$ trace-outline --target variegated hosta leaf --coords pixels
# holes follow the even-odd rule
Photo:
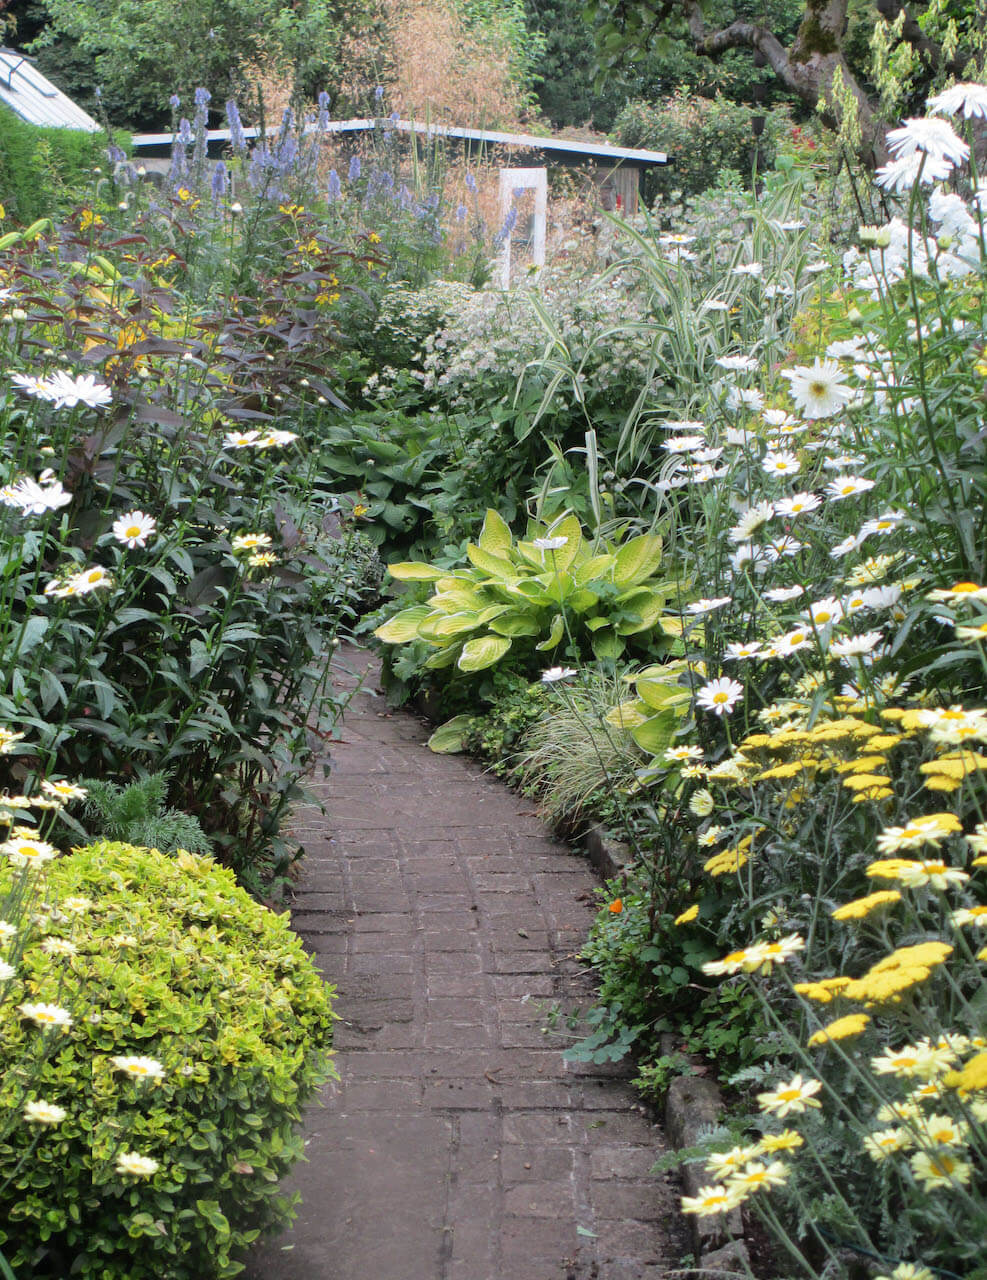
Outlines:
[[[511,647],[512,642],[510,638],[496,635],[487,635],[472,639],[464,645],[457,664],[462,671],[471,672],[482,670],[495,664]]]
[[[504,560],[510,560],[513,541],[511,530],[498,512],[492,509],[487,509],[482,529],[478,539],[479,548],[484,552]]]
[[[388,643],[401,644],[420,638],[419,627],[432,614],[427,605],[419,605],[402,610],[375,630],[374,635]]]

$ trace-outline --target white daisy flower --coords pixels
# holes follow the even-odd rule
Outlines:
[[[797,474],[800,469],[800,464],[796,455],[789,451],[771,451],[766,453],[762,461],[762,467],[767,475],[783,477]]]
[[[731,713],[739,699],[743,696],[744,688],[740,683],[728,677],[721,677],[706,684],[697,694],[697,706],[721,716]]]
[[[757,262],[746,264],[740,264],[732,268],[732,274],[739,276],[760,277],[763,272],[763,265]]]
[[[901,193],[910,190],[917,181],[928,184],[934,184],[948,178],[954,165],[946,160],[917,151],[912,154],[890,162],[878,168],[875,174],[875,184],[885,190]]]
[[[0,489],[0,503],[19,509],[23,515],[36,515],[55,510],[71,502],[71,494],[63,488],[61,482],[55,479],[52,472],[46,471],[36,481],[30,477],[24,477],[12,484]]]
[[[817,509],[822,504],[819,496],[811,492],[798,492],[789,497],[778,500],[775,504],[775,515],[790,518],[809,513]]]
[[[749,357],[740,355],[718,357],[715,362],[723,370],[735,372],[750,372],[758,368],[758,361]]]
[[[775,514],[775,504],[769,501],[762,501],[749,508],[741,517],[737,524],[730,531],[729,537],[732,542],[737,543],[750,540],[754,533]]]
[[[724,660],[733,660],[738,661],[750,659],[756,657],[760,652],[760,645],[757,643],[731,643],[726,646],[724,653]]]
[[[773,603],[783,603],[788,602],[797,598],[805,593],[805,588],[800,585],[794,585],[789,587],[774,588],[764,592],[764,598]]]
[[[926,118],[910,118],[899,128],[887,132],[888,149],[897,160],[921,154],[932,160],[948,162],[950,166],[962,163],[969,157],[969,147],[954,131],[946,120]]]
[[[775,647],[780,656],[787,656],[809,646],[812,642],[812,632],[803,627],[793,629],[776,640]]]
[[[756,389],[750,388],[731,387],[726,398],[726,407],[732,411],[748,410],[757,411],[763,409],[763,394]]]
[[[876,518],[867,521],[861,528],[858,534],[858,541],[862,543],[865,538],[873,534],[887,535],[894,531],[905,518],[905,513],[901,511],[889,511]]]
[[[705,443],[704,437],[700,435],[684,435],[671,437],[663,442],[663,448],[672,453],[688,453],[702,448]]]
[[[842,475],[837,477],[827,485],[826,492],[830,500],[839,500],[866,492],[873,488],[875,483],[873,480],[851,475]]]
[[[703,615],[711,612],[723,607],[732,602],[732,597],[727,596],[716,598],[706,598],[700,599],[691,603],[687,606],[687,613],[694,615]]]
[[[692,435],[704,433],[706,429],[705,425],[702,421],[692,420],[668,420],[660,424],[664,430],[674,431],[684,434]]]
[[[974,83],[962,83],[954,86],[928,99],[926,104],[928,111],[934,114],[951,116],[962,115],[964,119],[987,118],[987,86]]]
[[[826,356],[833,360],[845,359],[858,360],[867,354],[867,339],[861,336],[857,336],[850,339],[833,341],[829,345],[826,350]]]
[[[766,424],[774,428],[778,429],[794,425],[797,420],[790,414],[783,410],[777,409],[764,409],[762,416]]]
[[[546,684],[550,684],[570,679],[577,674],[576,670],[571,668],[557,666],[545,670],[540,677],[541,683]]]
[[[841,659],[871,654],[881,642],[883,638],[881,631],[872,631],[830,643],[829,652],[834,656]]]
[[[866,460],[863,456],[844,453],[828,456],[823,460],[823,468],[832,471],[847,471],[863,465]]]
[[[260,432],[256,430],[249,431],[231,431],[224,436],[223,444],[226,449],[241,449],[255,446],[260,437]]]
[[[155,518],[138,510],[134,510],[120,517],[113,523],[112,528],[113,535],[117,541],[131,549],[146,546],[148,538],[154,533],[156,526]]]
[[[834,625],[842,620],[843,614],[842,604],[834,597],[830,596],[811,604],[808,609],[807,620],[817,627],[821,628]]]
[[[816,359],[812,367],[801,366],[781,372],[791,383],[790,393],[796,405],[807,418],[814,419],[830,417],[840,412],[853,395],[853,390],[843,382],[844,372],[836,361]]]
[[[101,383],[97,383],[94,375],[82,375],[75,377],[62,370],[58,370],[46,381],[56,408],[75,408],[79,403],[94,409],[111,403],[112,397],[109,387]]]
[[[532,545],[537,549],[543,551],[551,551],[558,550],[566,546],[569,540],[567,536],[558,535],[551,537],[540,537],[532,540]]]
[[[858,541],[856,535],[850,535],[830,549],[831,558],[840,558],[850,553],[858,548]]]

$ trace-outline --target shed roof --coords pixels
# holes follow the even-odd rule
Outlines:
[[[4,47],[0,49],[0,100],[28,123],[38,126],[67,128],[89,132],[99,132],[101,127],[97,122],[40,73],[26,56],[12,49]]]
[[[387,125],[403,132],[411,132],[428,138],[445,137],[480,144],[510,146],[563,155],[575,159],[581,157],[599,162],[625,163],[637,166],[663,165],[669,163],[667,153],[585,142],[578,140],[429,124],[400,119]],[[361,118],[328,122],[327,131],[336,134],[365,132],[377,127],[378,121]],[[170,133],[134,134],[133,143],[136,149],[170,146],[174,135]],[[209,142],[229,142],[230,130],[210,130],[207,135]],[[249,139],[258,136],[259,130],[245,128],[244,133]],[[277,129],[269,128],[268,134],[276,133]]]

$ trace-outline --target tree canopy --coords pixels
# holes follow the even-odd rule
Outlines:
[[[60,45],[54,60],[78,71],[80,58],[86,62],[89,81],[101,84],[106,96],[132,123],[160,118],[174,92],[188,102],[195,87],[206,87],[218,102],[242,90],[250,68],[290,75],[306,93],[322,87],[318,78],[328,74],[338,48],[342,22],[337,0],[170,0],[151,4],[144,0],[35,0],[28,4],[9,5],[13,16],[39,33],[30,48],[41,53]]]
[[[868,82],[863,69],[849,56],[848,39],[854,9],[867,8],[870,25],[885,43],[875,51],[891,62],[904,93],[923,94],[937,77],[970,74],[970,59],[982,61],[987,0],[931,0],[908,7],[899,0],[877,0],[876,10],[866,0],[799,0],[796,28],[786,32],[772,0],[754,7],[741,0],[588,0],[586,15],[595,25],[598,67],[605,74],[631,60],[644,58],[674,38],[686,39],[697,56],[714,60],[733,50],[748,50],[758,65],[766,66],[790,93],[814,110],[818,105],[829,123],[839,124],[855,105],[862,152],[877,156],[882,85]]]

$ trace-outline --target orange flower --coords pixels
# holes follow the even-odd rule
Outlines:
[[[620,914],[623,910],[623,903],[621,898],[617,898],[609,904],[608,909],[611,914]]]

